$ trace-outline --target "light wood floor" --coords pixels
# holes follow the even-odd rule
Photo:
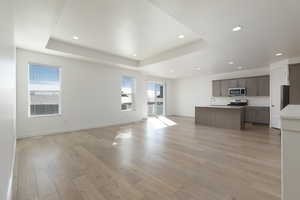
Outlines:
[[[189,118],[172,117],[171,120],[175,121],[177,125],[161,128],[170,122],[168,120],[152,118],[147,121],[121,126],[116,126],[41,137],[18,140],[17,145],[17,155],[14,184],[14,200],[129,200],[280,200],[280,137],[277,130],[272,130],[266,127],[249,125],[245,131],[228,130],[194,125],[193,119]]]

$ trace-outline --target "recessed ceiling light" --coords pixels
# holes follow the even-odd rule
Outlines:
[[[240,70],[244,68],[242,66],[238,66],[237,69]]]
[[[183,39],[185,36],[182,34],[178,36],[179,39]]]
[[[277,56],[282,56],[284,54],[280,52],[275,54]]]
[[[170,70],[171,73],[174,73],[174,70]]]
[[[80,38],[77,36],[73,36],[74,41],[75,40],[78,40]]]
[[[138,54],[133,54],[134,57],[138,56],[136,55]]]
[[[232,31],[236,32],[242,30],[242,26],[237,26],[233,28]]]
[[[231,61],[227,64],[233,65],[234,63],[235,62]]]
[[[199,67],[195,69],[198,70],[200,71],[202,69]]]

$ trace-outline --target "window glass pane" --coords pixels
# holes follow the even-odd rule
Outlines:
[[[29,64],[29,76],[30,84],[29,82],[30,103],[30,116],[41,115],[46,115],[59,114],[60,92],[59,68],[55,67],[50,67],[41,65],[33,64]]]
[[[121,110],[132,110],[134,107],[134,98],[135,82],[135,78],[126,76],[124,76],[122,77],[121,94]]]
[[[163,95],[163,85],[161,84],[156,84],[156,114],[159,115],[163,115],[163,103],[164,102]]]
[[[156,115],[163,115],[164,111],[164,88],[163,84],[152,82],[148,82],[147,85],[147,98],[148,110],[148,114],[149,116]]]
[[[149,83],[148,84],[148,91],[147,89],[148,97],[148,102],[154,102],[155,100],[155,86],[156,84],[151,82]]]
[[[123,76],[122,81],[122,92],[125,93],[132,93],[134,83],[134,79],[133,77]]]
[[[51,67],[39,65],[31,64],[30,67],[30,83],[33,84],[44,84],[57,85],[59,82],[59,68],[55,67]]]

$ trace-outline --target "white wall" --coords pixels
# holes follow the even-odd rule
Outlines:
[[[175,112],[176,105],[174,101],[174,96],[173,94],[177,91],[174,91],[175,87],[174,89],[175,80],[171,79],[172,80],[167,80],[166,83],[166,96],[165,94],[166,101],[165,99],[166,103],[166,115],[173,115],[177,114]]]
[[[231,98],[227,97],[222,97],[212,98],[212,80],[226,79],[244,77],[256,76],[269,74],[269,67],[252,70],[246,70],[229,73],[213,75],[209,76],[193,77],[183,79],[173,80],[172,89],[172,94],[169,95],[172,96],[171,102],[167,102],[171,105],[173,105],[171,113],[175,115],[186,116],[194,116],[195,105],[208,105],[212,103],[214,104],[223,105],[227,104]],[[258,106],[269,106],[269,97],[248,97],[249,105]]]
[[[175,106],[171,107],[173,108],[172,114],[176,115],[185,116],[194,116],[194,106],[197,105],[208,105],[210,101],[211,93],[210,86],[211,88],[211,83],[210,83],[212,79],[209,77],[193,77],[193,78],[173,80],[172,97],[171,104]]]
[[[0,45],[0,199],[3,200],[10,199],[10,195],[12,178],[12,172],[14,160],[15,148],[15,90],[15,76],[16,78],[15,69],[15,55],[14,36],[13,8],[12,1],[1,1],[0,6],[0,26],[1,30]]]
[[[146,100],[145,79],[148,79],[138,71],[125,70],[104,64],[99,64],[67,58],[57,56],[53,56],[19,49],[17,51],[17,135],[19,138],[24,137],[41,135],[68,131],[99,127],[109,125],[126,123],[140,120],[146,116]],[[62,115],[51,117],[40,117],[28,118],[28,63],[30,62],[51,65],[61,67],[62,79],[61,85],[62,89]],[[136,107],[136,111],[120,111],[120,93],[121,79],[122,75],[127,75],[136,77],[137,82]]]

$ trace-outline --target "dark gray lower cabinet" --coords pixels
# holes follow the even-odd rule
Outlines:
[[[254,109],[250,107],[246,107],[245,116],[245,120],[247,123],[251,123],[254,122],[255,118],[255,109]]]
[[[221,128],[238,129],[242,129],[246,126],[244,126],[245,122],[244,115],[245,117],[244,111],[244,107],[233,107],[235,108],[228,107],[227,109],[225,105],[222,109],[222,107],[215,106],[215,107],[210,106],[208,107],[195,107],[195,123],[198,124],[217,127]]]
[[[251,123],[265,124],[269,124],[270,122],[270,112],[269,107],[262,107],[248,106],[246,107],[245,118],[246,122]]]
[[[257,110],[256,111],[256,116],[254,122],[254,123],[269,124],[270,122],[270,114],[269,110],[259,109]]]
[[[204,125],[211,126],[215,120],[215,113],[210,110],[212,109],[208,108],[200,108],[196,107],[195,110],[195,121],[196,123],[200,123]]]

